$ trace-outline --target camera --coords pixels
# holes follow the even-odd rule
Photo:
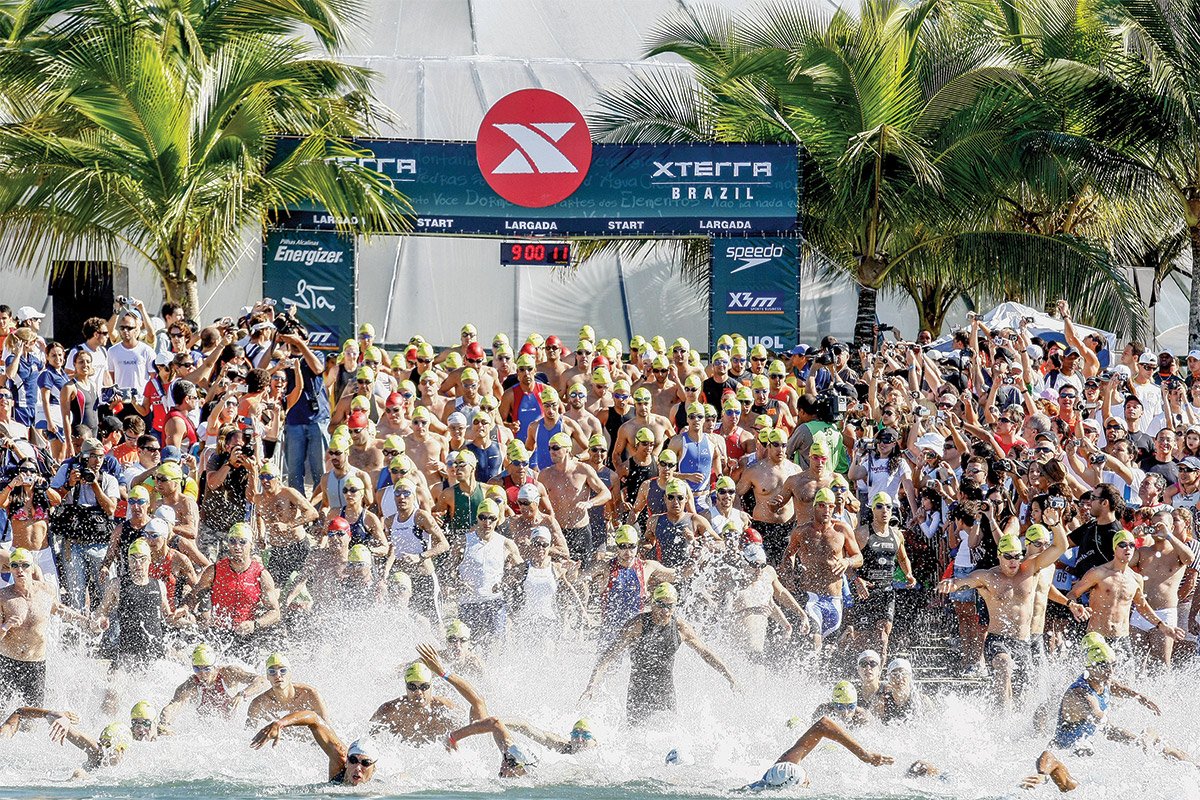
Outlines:
[[[96,480],[97,476],[96,472],[88,468],[84,467],[79,469],[79,474],[81,482],[86,483],[92,483]]]
[[[296,317],[296,307],[293,305],[288,305],[284,311],[276,315],[273,322],[277,332],[282,335],[297,335],[306,336],[307,333],[300,322]]]
[[[832,351],[828,349],[821,350],[814,360],[816,364],[823,366],[828,366],[834,364],[834,357]]]
[[[1051,496],[1048,501],[1048,507],[1052,509],[1065,509],[1066,505],[1066,501],[1065,497],[1059,496]]]
[[[1026,324],[1033,324],[1036,320],[1032,317],[1031,317],[1025,316],[1027,317],[1023,317],[1023,322]]]
[[[847,396],[831,388],[817,397],[818,405],[815,414],[820,421],[832,424],[837,422],[844,417],[849,406],[849,402]]]
[[[887,324],[880,324],[877,329],[881,332],[889,332],[895,329],[893,325]]]
[[[1011,386],[1015,384],[1015,380],[1010,376],[1005,376],[1002,381],[1002,385]]]
[[[1097,453],[1089,456],[1089,462],[1093,465],[1097,466],[1106,463],[1107,459],[1104,453]]]

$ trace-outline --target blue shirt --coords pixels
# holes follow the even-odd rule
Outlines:
[[[328,421],[330,417],[329,403],[323,377],[324,361],[322,354],[316,354],[316,358],[321,363],[322,373],[315,373],[311,370],[307,361],[303,356],[296,356],[299,360],[302,385],[298,401],[288,409],[285,421],[287,425],[305,425]],[[287,394],[295,388],[295,370],[286,371],[288,377]]]
[[[44,363],[38,355],[28,353],[21,356],[17,369],[16,380],[9,382],[14,396],[14,418],[20,424],[30,426],[34,424],[38,399],[38,377],[44,367]],[[11,354],[5,361],[6,368],[11,366],[16,356]]]

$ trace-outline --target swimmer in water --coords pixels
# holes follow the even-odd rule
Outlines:
[[[190,701],[195,701],[196,710],[202,714],[216,713],[228,717],[245,696],[264,687],[266,681],[257,675],[234,665],[216,666],[216,653],[207,643],[195,646],[192,655],[193,675],[178,686],[172,699],[161,711],[158,725],[160,733],[171,734],[170,725],[176,714]],[[233,684],[246,684],[243,689],[232,694],[231,689]]]
[[[828,740],[842,746],[863,762],[875,766],[889,765],[895,763],[892,757],[867,750],[858,742],[837,722],[828,716],[822,716],[814,722],[759,780],[743,788],[743,790],[758,791],[795,786],[806,787],[810,785],[808,775],[800,764],[816,747],[823,740]]]
[[[256,733],[251,742],[251,748],[260,749],[268,742],[276,747],[283,730],[293,727],[307,727],[312,734],[314,740],[327,757],[329,782],[333,784],[356,786],[371,780],[375,773],[378,756],[376,745],[369,738],[360,738],[347,747],[321,717],[311,710],[302,710],[290,713],[281,719],[269,724]]]
[[[1085,671],[1068,687],[1061,700],[1055,736],[1037,760],[1035,774],[1024,779],[1021,785],[1029,789],[1051,780],[1063,793],[1079,787],[1064,762],[1052,751],[1064,751],[1076,755],[1091,755],[1090,740],[1099,730],[1112,741],[1140,744],[1146,750],[1157,749],[1166,757],[1194,764],[1186,753],[1162,741],[1154,731],[1148,730],[1139,735],[1109,723],[1107,717],[1113,696],[1134,699],[1156,715],[1161,713],[1157,705],[1147,697],[1113,680],[1113,671],[1119,657],[1108,643],[1097,637],[1090,640],[1085,660]]]
[[[835,684],[830,702],[822,703],[815,708],[813,715],[814,720],[824,716],[828,716],[846,726],[852,728],[861,726],[871,721],[872,717],[866,709],[858,705],[858,694],[854,685],[850,681],[844,680]]]
[[[247,710],[247,725],[258,725],[293,712],[303,710],[310,710],[328,720],[328,714],[325,704],[317,690],[311,685],[293,682],[290,663],[286,656],[277,652],[271,654],[266,660],[267,679],[271,685],[268,689],[251,700]]]
[[[120,763],[133,739],[129,727],[119,723],[113,723],[105,727],[96,740],[76,728],[79,717],[70,711],[55,711],[42,708],[25,706],[15,709],[0,726],[0,739],[13,737],[23,722],[38,719],[50,720],[50,740],[57,744],[68,742],[83,752],[86,757],[83,767],[74,774],[76,778],[93,771]]]
[[[159,732],[154,711],[147,701],[139,701],[130,709],[130,728],[134,741],[153,741],[157,739]]]
[[[495,717],[484,717],[452,732],[446,736],[446,748],[451,751],[457,750],[458,743],[463,739],[473,735],[490,734],[501,754],[501,764],[499,774],[502,778],[527,776],[537,765],[538,759],[514,743],[505,723]]]
[[[489,716],[483,699],[465,678],[445,669],[433,645],[423,644],[416,647],[421,660],[410,664],[404,673],[406,693],[381,705],[371,717],[372,730],[382,730],[416,744],[428,744],[444,737],[455,727],[454,714],[459,707],[450,699],[433,695],[431,688],[433,676],[437,675],[454,687],[469,705],[469,722]]]
[[[447,749],[456,751],[458,743],[469,736],[490,733],[494,738],[501,727],[521,734],[531,739],[549,750],[565,755],[572,755],[599,746],[587,718],[577,719],[567,738],[539,728],[526,721],[518,719],[500,720],[490,717],[470,724],[450,733],[447,738]],[[501,749],[502,754],[507,752],[507,745]]]

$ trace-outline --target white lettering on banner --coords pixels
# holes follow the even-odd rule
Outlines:
[[[333,264],[342,263],[346,251],[302,248],[290,248],[280,243],[273,257],[276,262],[285,262],[302,263],[308,266],[316,264]]]
[[[336,311],[336,306],[320,295],[336,291],[334,286],[321,286],[309,285],[305,279],[298,279],[294,298],[285,298],[280,301],[282,305],[294,305],[298,309]]]
[[[631,230],[638,231],[643,230],[645,220],[624,220],[622,221],[610,221],[606,224],[609,230]]]
[[[768,262],[775,258],[782,257],[785,249],[780,244],[750,247],[746,246],[732,246],[728,247],[725,254],[726,258],[742,261],[741,265],[731,270],[730,275]]]
[[[329,161],[348,162],[356,162],[361,166],[370,167],[381,173],[393,175],[397,177],[404,175],[416,176],[417,172],[417,163],[415,159],[382,158],[357,158],[356,157],[332,157]]]
[[[754,200],[753,186],[733,185],[735,186],[705,186],[701,187],[695,186],[680,187],[672,185],[671,192],[672,199],[701,200]]]
[[[455,219],[451,218],[418,218],[415,225],[419,228],[427,228],[446,229],[453,228]]]
[[[701,220],[699,226],[700,230],[752,230],[751,223],[747,220]]]
[[[751,348],[758,344],[763,344],[768,350],[782,350],[786,348],[782,338],[777,336],[747,336],[747,345]]]
[[[359,219],[355,216],[347,218],[342,218],[327,214],[325,215],[314,215],[313,220],[314,224],[325,225],[358,225]]]
[[[760,295],[753,292],[729,292],[729,298],[727,306],[727,313],[734,314],[782,314],[783,310],[779,303],[779,296]]]
[[[656,178],[717,177],[729,177],[736,178],[743,177],[766,178],[772,177],[772,162],[722,162],[706,161],[684,162],[660,162],[654,161],[656,170],[651,177]]]
[[[505,220],[503,229],[511,231],[556,231],[558,228],[556,221],[530,220]]]
[[[326,346],[334,342],[333,333],[329,331],[325,331],[323,332],[310,332],[309,337],[310,344],[317,346]]]

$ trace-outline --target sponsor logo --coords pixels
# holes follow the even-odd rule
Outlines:
[[[336,286],[319,286],[310,284],[304,279],[298,279],[293,298],[281,298],[281,305],[293,305],[299,310],[322,310],[335,311],[337,307],[325,296],[335,292]]]
[[[752,347],[760,343],[769,350],[784,350],[790,346],[785,345],[782,337],[778,336],[766,336],[747,336],[747,346]]]
[[[672,179],[705,177],[714,178],[735,179],[772,178],[772,161],[752,162],[715,161],[663,162],[654,161],[655,172],[651,175],[652,179]]]
[[[476,159],[482,175],[490,187],[502,198],[516,205],[529,208],[541,208],[560,202],[576,192],[591,165],[592,144],[587,124],[579,110],[558,94],[540,89],[525,89],[506,95],[488,110],[479,128],[476,145]]]
[[[339,250],[327,250],[316,248],[292,248],[284,244],[279,244],[272,258],[277,262],[288,263],[301,263],[307,266],[318,264],[335,264],[342,263],[346,253]]]
[[[731,274],[743,271],[768,262],[784,255],[784,247],[779,244],[759,246],[731,246],[726,249],[725,256],[728,259],[741,262],[741,264],[730,271]]]
[[[754,292],[745,291],[741,292],[728,292],[727,314],[783,314],[784,310],[777,295],[767,295]]]

